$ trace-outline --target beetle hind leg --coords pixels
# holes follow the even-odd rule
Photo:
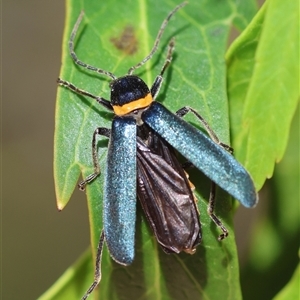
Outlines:
[[[101,266],[102,252],[105,239],[104,231],[102,230],[101,232],[99,241],[97,249],[96,259],[95,268],[94,281],[84,295],[81,300],[85,300],[93,291],[98,285],[100,283],[101,279]]]
[[[207,208],[207,212],[210,217],[217,227],[219,227],[223,233],[219,235],[218,240],[220,241],[226,238],[228,235],[229,234],[227,229],[226,228],[223,224],[221,220],[214,214],[215,200],[216,188],[216,184],[213,182],[211,182],[211,188],[208,206]]]

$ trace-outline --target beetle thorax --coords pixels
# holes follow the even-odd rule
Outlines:
[[[119,116],[129,115],[139,115],[138,111],[145,108],[149,107],[153,100],[151,93],[147,85],[142,79],[137,76],[133,75],[126,75],[126,76],[118,78],[111,83],[111,103],[113,107],[115,114]]]

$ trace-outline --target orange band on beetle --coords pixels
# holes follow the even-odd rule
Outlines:
[[[147,107],[152,103],[153,99],[151,93],[149,93],[145,98],[141,98],[137,100],[133,101],[130,102],[121,106],[114,105],[113,108],[116,115],[121,116],[125,115],[135,110]]]

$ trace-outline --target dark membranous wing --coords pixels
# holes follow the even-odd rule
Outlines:
[[[150,225],[158,241],[166,253],[178,253],[182,251],[193,253],[196,246],[201,242],[201,231],[198,211],[196,206],[194,197],[188,180],[186,174],[176,156],[173,149],[153,131],[144,125],[141,132],[139,129],[137,140],[137,194]]]

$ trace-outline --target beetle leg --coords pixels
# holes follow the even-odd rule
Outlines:
[[[85,300],[93,291],[98,285],[101,279],[101,267],[102,253],[105,237],[103,229],[101,232],[99,241],[97,249],[96,259],[95,266],[94,281],[86,292],[82,298],[82,300]]]
[[[210,217],[216,225],[217,226],[221,229],[223,233],[219,235],[218,240],[220,241],[227,237],[228,235],[228,231],[221,221],[214,213],[215,202],[216,188],[216,184],[213,182],[211,182],[211,187],[209,201],[207,209],[207,212]]]
[[[86,185],[94,180],[100,173],[101,172],[100,169],[98,158],[97,148],[96,141],[96,136],[99,135],[104,136],[109,138],[111,130],[106,128],[101,127],[99,128],[98,128],[94,131],[92,141],[92,156],[94,168],[94,173],[93,173],[89,175],[82,181],[78,184],[78,188],[82,191],[84,191]]]
[[[192,108],[188,106],[185,106],[177,111],[176,114],[178,116],[182,118],[183,117],[187,114],[187,113],[192,112],[202,124],[205,128],[207,132],[211,138],[214,142],[222,147],[230,153],[233,154],[233,148],[226,144],[221,142],[217,135],[216,134],[211,128],[205,119],[196,111]]]
[[[57,81],[58,84],[65,87],[78,94],[81,95],[87,96],[94,99],[100,104],[102,105],[109,110],[113,110],[111,103],[107,100],[101,97],[93,95],[93,94],[77,87],[73,84],[60,78],[58,78]]]
[[[162,68],[160,73],[156,78],[151,88],[151,94],[154,100],[158,94],[162,84],[163,80],[163,75],[165,71],[170,64],[172,60],[172,56],[175,45],[175,40],[176,39],[172,38],[169,43],[168,48],[167,57]]]

